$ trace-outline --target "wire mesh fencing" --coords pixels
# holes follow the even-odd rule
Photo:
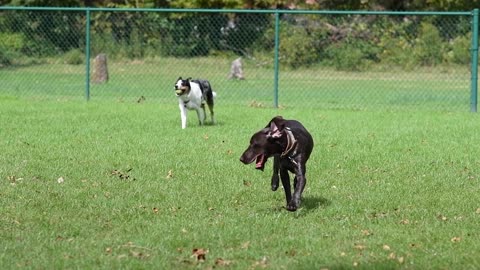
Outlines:
[[[219,10],[175,10],[153,9],[144,10],[100,9],[5,9],[0,7],[0,95],[32,98],[150,100],[157,102],[172,102],[175,98],[172,87],[179,76],[208,79],[217,95],[218,106],[235,104],[249,106],[266,107],[378,109],[414,109],[469,110],[472,101],[472,72],[473,40],[478,40],[472,25],[474,19],[473,12],[444,13],[318,12]]]

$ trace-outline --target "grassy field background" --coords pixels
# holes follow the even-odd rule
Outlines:
[[[117,99],[93,99],[89,102],[67,98],[52,99],[24,98],[4,93],[0,98],[0,207],[2,211],[0,218],[0,265],[5,269],[21,268],[34,269],[119,269],[351,269],[479,269],[480,251],[479,155],[480,124],[476,114],[465,112],[324,109],[289,106],[273,109],[243,102],[229,103],[219,98],[216,108],[218,124],[199,127],[194,113],[190,112],[187,130],[182,130],[175,98],[168,91],[169,102],[149,98],[138,104],[136,97]],[[270,191],[271,160],[263,173],[238,161],[253,133],[264,126],[275,115],[300,120],[314,136],[315,148],[307,166],[307,184],[301,208],[293,214],[285,210],[283,190]]]
[[[293,70],[283,69],[279,70],[278,93],[278,103],[280,107],[295,109],[311,108],[326,109],[381,110],[412,109],[442,110],[468,112],[470,109],[470,74],[467,66],[443,66],[425,67],[409,70],[388,66],[380,66],[361,72],[346,72],[323,67]],[[218,94],[218,102],[227,105],[245,105],[254,104],[266,107],[272,107],[274,103],[274,71],[271,63],[265,63],[250,59],[243,59],[246,81],[228,80],[231,59],[221,57],[199,58],[190,59],[174,58],[158,58],[128,61],[108,61],[109,79],[107,84],[92,84],[90,88],[90,100],[106,100],[127,101],[137,99],[143,96],[148,100],[154,100],[167,104],[171,102],[173,85],[179,76],[209,79],[214,89]],[[57,58],[42,63],[10,68],[0,68],[0,95],[36,99],[85,100],[86,69],[84,65],[67,65]]]

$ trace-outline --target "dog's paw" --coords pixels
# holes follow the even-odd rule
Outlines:
[[[279,185],[279,177],[276,175],[272,177],[271,182],[271,187],[272,191],[276,191],[278,189]]]
[[[300,202],[298,201],[293,200],[289,202],[286,207],[287,210],[293,212],[297,210],[299,205],[300,205]]]
[[[286,207],[287,210],[293,212],[295,212],[297,210],[297,206],[290,204],[289,203]]]

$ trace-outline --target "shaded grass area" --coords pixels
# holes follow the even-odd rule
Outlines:
[[[480,205],[477,199],[479,188],[479,124],[476,113],[389,112],[303,109],[273,109],[217,103],[217,124],[198,127],[195,113],[190,112],[187,130],[181,130],[177,102],[162,103],[151,99],[138,103],[134,100],[79,102],[1,98],[0,156],[0,235],[3,245],[0,255],[0,265],[7,268],[155,268],[159,269],[220,268],[245,269],[251,268],[290,269],[384,269],[388,268],[429,269],[449,268],[478,269]],[[251,135],[277,114],[300,120],[312,133],[316,146],[307,167],[307,184],[301,208],[295,213],[286,212],[283,191],[270,192],[270,161],[264,173],[239,163],[239,157],[247,145]]]

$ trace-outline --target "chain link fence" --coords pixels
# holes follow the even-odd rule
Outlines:
[[[208,79],[217,93],[217,106],[232,105],[305,108],[394,109],[401,108],[453,110],[467,111],[476,101],[476,53],[474,45],[478,39],[478,30],[474,26],[475,12],[438,13],[416,12],[320,12],[220,10],[110,9],[82,9],[12,8],[0,7],[0,96],[8,97],[68,99],[109,99],[176,103],[172,87],[179,76]],[[97,72],[109,73],[99,79]]]

